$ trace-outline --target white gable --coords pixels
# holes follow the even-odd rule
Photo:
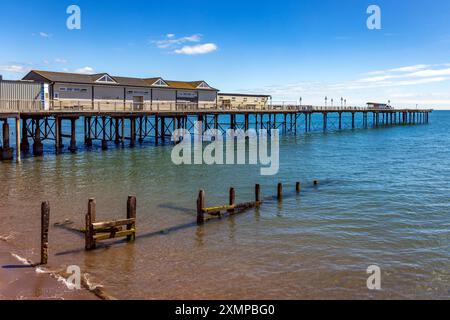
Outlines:
[[[96,80],[96,82],[105,83],[112,83],[117,84],[117,82],[108,75],[106,74],[100,77],[100,78]]]
[[[153,82],[153,86],[169,87],[168,86],[168,85],[164,80],[160,79],[158,79],[154,84]]]
[[[202,89],[211,89],[211,88],[206,82],[202,82],[197,88]]]

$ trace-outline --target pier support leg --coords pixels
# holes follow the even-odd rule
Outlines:
[[[159,122],[158,124],[159,119],[157,115],[155,115],[154,129],[155,133],[155,138],[154,136],[155,141],[155,145],[158,145],[159,141],[159,132],[158,134]]]
[[[42,156],[43,154],[43,145],[41,141],[41,140],[40,119],[36,119],[34,120],[35,124],[34,140],[33,149],[33,154],[36,156]]]
[[[130,147],[134,147],[135,146],[136,138],[136,118],[132,117],[134,118],[130,118]]]
[[[103,134],[102,137],[102,150],[107,150],[108,148],[108,142],[106,138],[106,117],[103,116],[102,119]]]
[[[143,138],[143,117],[139,117],[139,137],[138,141],[141,145],[142,144],[144,139]]]
[[[323,131],[326,132],[327,128],[327,113],[323,113]]]
[[[245,115],[245,125],[244,127],[246,132],[248,131],[249,127],[249,115],[247,112]]]
[[[355,114],[356,113],[352,112],[352,129],[355,129]]]
[[[309,115],[305,113],[304,115],[305,117],[305,132],[306,134],[309,130]]]
[[[115,125],[115,139],[114,143],[117,145],[121,144],[120,143],[120,139],[119,118],[115,118],[114,121],[115,119],[114,127]]]
[[[87,117],[86,120],[85,125],[86,127],[85,132],[86,130],[86,135],[85,142],[88,147],[92,147],[91,126],[91,117]]]
[[[165,119],[166,118],[162,117],[160,119],[160,133],[161,143],[164,144],[165,144]],[[202,130],[202,126],[200,129]]]
[[[0,159],[5,160],[12,160],[13,158],[13,150],[10,146],[9,135],[10,134],[8,120],[6,119],[3,123],[3,147],[1,151]]]
[[[57,116],[55,119],[55,152],[58,154],[60,151],[60,147],[61,131],[60,127],[61,123],[59,118]]]
[[[339,130],[342,130],[342,112],[340,112],[339,115]]]
[[[29,150],[28,134],[27,129],[27,118],[23,117],[22,120],[22,133],[21,140],[22,138],[21,147],[21,151],[24,152],[28,152]]]
[[[21,127],[20,118],[16,118],[15,121],[16,140],[16,161],[19,162],[21,161],[21,136],[20,138],[21,131]]]
[[[77,149],[76,140],[76,120],[77,119],[74,118],[70,119],[71,123],[71,139],[70,143],[69,150],[71,153],[76,153]]]

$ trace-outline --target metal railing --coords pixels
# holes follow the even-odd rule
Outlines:
[[[17,112],[41,112],[50,111],[71,112],[75,111],[98,112],[171,112],[192,112],[205,110],[212,111],[293,111],[313,112],[316,111],[345,112],[370,111],[380,111],[407,110],[405,109],[372,109],[367,107],[351,106],[323,106],[301,105],[289,104],[271,105],[232,105],[226,104],[222,105],[214,103],[198,103],[144,102],[136,102],[116,100],[53,100],[44,102],[39,100],[0,100],[0,113]],[[424,111],[425,109],[416,109],[420,110]]]

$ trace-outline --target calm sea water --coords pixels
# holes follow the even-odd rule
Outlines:
[[[14,238],[10,243],[0,242],[0,250],[15,252],[35,261],[39,260],[40,201],[51,201],[51,223],[73,220],[76,226],[83,226],[88,197],[97,198],[97,220],[125,217],[127,195],[136,194],[138,202],[138,239],[134,244],[118,243],[88,253],[84,251],[84,238],[55,226],[50,229],[50,266],[56,268],[69,265],[78,265],[115,296],[125,299],[220,299],[389,298],[450,298],[450,112],[434,112],[428,125],[406,126],[364,130],[303,134],[281,138],[280,171],[276,177],[262,177],[257,166],[174,166],[170,160],[172,146],[125,148],[113,148],[105,152],[98,150],[56,156],[47,154],[44,158],[27,158],[20,164],[0,162],[0,208],[1,234],[13,234]],[[253,200],[253,185],[260,182],[265,198],[275,195],[277,182],[284,182],[286,196],[282,204],[269,198],[259,209],[197,227],[194,223],[197,191],[205,188],[207,206],[226,204],[228,187],[236,187],[237,202]],[[382,269],[382,291],[368,291],[366,268],[376,264]],[[299,197],[293,193],[295,181],[303,181],[303,192]],[[321,180],[319,187],[313,188],[312,180]]]

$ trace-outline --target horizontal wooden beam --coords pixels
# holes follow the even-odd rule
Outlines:
[[[135,230],[133,229],[131,230],[127,230],[114,233],[101,233],[94,235],[94,240],[96,241],[100,241],[104,240],[113,239],[117,238],[130,236],[135,234]]]
[[[94,223],[92,224],[94,229],[94,230],[111,228],[120,226],[124,226],[135,223],[136,218],[135,220],[134,218],[132,219],[127,219],[111,221],[104,222],[100,222]]]

